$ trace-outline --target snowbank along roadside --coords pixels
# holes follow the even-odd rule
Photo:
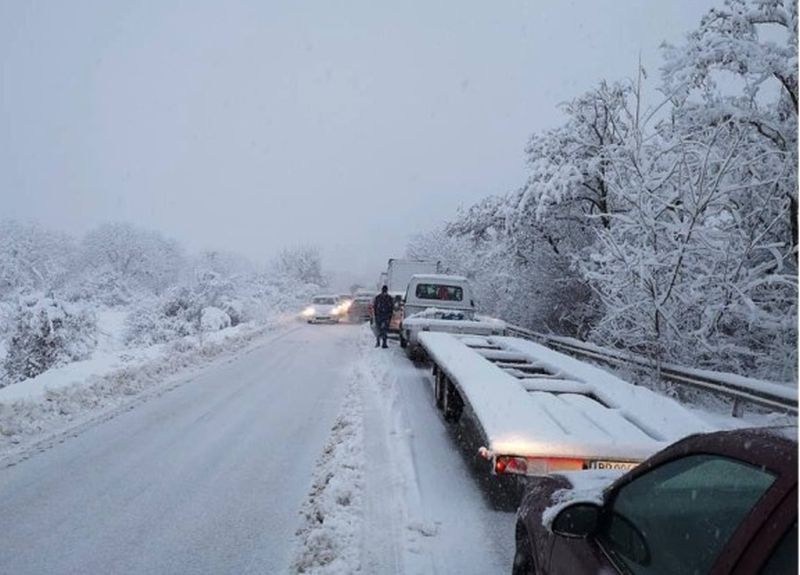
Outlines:
[[[330,574],[361,573],[429,573],[436,570],[426,540],[437,535],[438,525],[426,517],[414,476],[416,472],[408,438],[410,432],[404,424],[389,352],[374,352],[372,335],[365,329],[359,342],[358,358],[351,371],[351,382],[326,447],[318,461],[309,495],[301,511],[301,525],[296,534],[296,549],[290,571],[294,573]]]
[[[47,372],[38,377],[11,385],[0,390],[0,465],[11,465],[29,456],[31,452],[45,448],[47,444],[78,432],[81,426],[112,417],[121,409],[130,408],[137,401],[145,400],[151,395],[143,392],[163,392],[185,382],[193,369],[200,369],[221,356],[246,349],[262,337],[277,332],[287,331],[292,326],[284,321],[264,325],[244,324],[204,336],[202,344],[194,337],[187,337],[165,345],[154,346],[134,355],[103,360],[83,365],[70,364]]]

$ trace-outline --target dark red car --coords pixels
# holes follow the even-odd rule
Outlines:
[[[797,427],[783,428],[736,430],[691,436],[668,447],[593,495],[591,487],[581,491],[590,476],[551,476],[532,484],[520,504],[516,530],[516,552],[513,570],[514,575],[540,573],[557,574],[610,573],[649,574],[748,574],[798,573]]]

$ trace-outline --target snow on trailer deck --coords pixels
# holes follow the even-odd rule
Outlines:
[[[681,438],[694,433],[712,431],[707,424],[673,400],[641,387],[632,385],[602,370],[532,342],[512,337],[457,336],[445,333],[425,332],[420,335],[420,342],[435,365],[457,389],[465,406],[472,412],[487,444],[482,455],[493,460],[493,471],[503,471],[496,466],[499,457],[526,458],[521,468],[506,470],[534,475],[561,469],[588,468],[622,462],[639,462]]]

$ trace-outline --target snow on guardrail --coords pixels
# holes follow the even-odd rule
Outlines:
[[[510,335],[535,341],[576,356],[596,360],[610,365],[652,369],[658,368],[661,377],[667,381],[700,389],[705,391],[724,395],[733,398],[733,417],[741,416],[744,402],[798,415],[798,391],[796,386],[765,381],[732,374],[683,367],[670,364],[657,365],[654,361],[631,355],[621,351],[608,349],[571,338],[538,333],[516,326],[508,325],[507,331]]]

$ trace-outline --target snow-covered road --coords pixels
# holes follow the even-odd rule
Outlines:
[[[362,330],[347,398],[335,426],[329,447],[321,459],[314,486],[304,510],[305,522],[299,537],[295,568],[304,572],[319,574],[362,572],[372,574],[471,574],[510,573],[513,556],[515,514],[494,510],[481,493],[452,430],[445,425],[434,407],[430,367],[416,367],[395,344],[389,350],[373,349],[371,333]]]
[[[348,511],[351,531],[358,532],[357,550],[335,566],[339,573],[359,568],[363,573],[474,573],[509,572],[513,542],[513,515],[489,510],[432,405],[425,373],[404,359],[399,350],[371,350],[365,328],[353,326],[303,326],[225,361],[219,361],[186,382],[109,420],[86,427],[81,433],[0,471],[0,573],[283,573],[297,568],[298,558],[315,551],[306,547],[320,538],[294,535],[317,492],[311,487],[323,464],[333,466],[318,485],[328,484],[339,464],[355,478],[347,488],[360,503]],[[342,441],[342,409],[354,432],[343,457],[354,461],[332,461],[330,447]],[[307,570],[326,572],[327,559]]]
[[[464,450],[458,443],[454,430],[444,423],[434,404],[430,367],[415,367],[398,347],[391,354],[366,363],[377,366],[375,380],[385,388],[393,385],[396,389],[379,394],[380,398],[392,397],[388,410],[394,417],[383,417],[382,426],[389,422],[389,441],[395,440],[396,446],[389,445],[388,453],[405,461],[397,466],[405,476],[406,491],[401,503],[409,517],[410,542],[405,571],[413,573],[465,574],[510,573],[513,558],[515,514],[495,510],[481,491],[472,470],[465,460]],[[378,457],[381,447],[377,439],[372,439],[373,456]],[[366,418],[368,431],[371,419]]]

